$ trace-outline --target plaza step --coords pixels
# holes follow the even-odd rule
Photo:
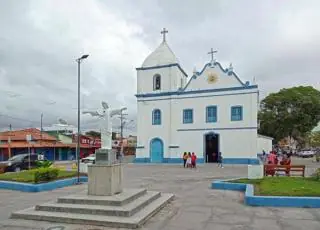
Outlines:
[[[122,206],[117,206],[95,205],[74,204],[64,203],[49,203],[35,206],[35,209],[39,211],[58,212],[74,213],[85,214],[99,215],[116,216],[121,216],[128,217],[133,215],[161,196],[161,193],[159,192],[148,191],[147,193],[141,196],[127,204]]]
[[[151,217],[164,206],[173,199],[174,195],[173,194],[161,193],[161,196],[130,217],[116,216],[96,215],[72,213],[61,212],[57,212],[39,211],[32,208],[12,213],[11,218],[16,219],[34,220],[73,224],[78,224],[98,226],[102,226],[120,228],[118,227],[131,228],[139,228]]]
[[[86,192],[65,197],[58,198],[58,203],[73,204],[94,205],[102,205],[117,206],[121,206],[127,204],[140,197],[146,194],[147,190],[145,189],[124,189],[122,193],[112,196],[90,196],[86,194]]]

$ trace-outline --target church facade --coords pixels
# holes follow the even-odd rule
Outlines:
[[[163,41],[158,48],[147,57],[141,67],[137,68],[137,91],[136,95],[137,101],[137,146],[135,163],[180,163],[184,152],[195,152],[198,158],[197,163],[217,162],[217,153],[221,152],[224,163],[231,163],[254,164],[258,162],[257,157],[258,126],[257,115],[259,99],[258,85],[252,85],[248,82],[244,82],[235,74],[231,65],[227,68],[223,68],[220,63],[213,59],[203,67],[201,71],[196,71],[189,77],[180,65],[176,57],[168,45],[164,37]]]

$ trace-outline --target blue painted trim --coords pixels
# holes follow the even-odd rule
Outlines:
[[[183,163],[183,159],[181,158],[164,158],[163,164],[164,163],[178,164],[182,164]],[[196,161],[197,164],[202,164],[204,163],[204,159],[202,158],[198,158]]]
[[[198,98],[216,97],[223,96],[240,95],[253,94],[258,93],[256,92],[246,92],[244,93],[234,93],[226,94],[210,95],[193,96],[189,97],[179,97],[163,98],[157,98],[146,100],[145,99],[141,100],[137,100],[138,102],[153,101],[167,100],[178,99],[176,100],[180,99],[183,99]]]
[[[260,163],[259,159],[255,158],[223,158],[222,162],[225,164],[242,164],[255,165],[259,165]]]
[[[211,67],[214,68],[216,66],[218,66],[222,72],[228,74],[228,76],[234,76],[237,80],[242,86],[249,86],[249,82],[244,83],[238,76],[237,74],[232,71],[234,70],[229,71],[229,70],[227,67],[225,70],[219,62],[214,62],[213,67],[212,64],[211,63],[207,63],[200,72],[196,72],[190,79],[186,85],[183,89],[184,90],[186,90],[189,85],[191,82],[191,81],[196,79],[198,75],[199,76],[202,75],[205,70],[207,67]]]
[[[170,67],[177,66],[179,69],[184,75],[186,78],[188,75],[186,73],[178,63],[172,63],[174,64],[161,65],[157,66],[145,67],[140,67],[135,69],[138,70],[148,70],[155,69],[166,68]]]
[[[150,163],[150,158],[149,157],[145,157],[143,158],[135,158],[133,162],[136,163]]]
[[[146,147],[143,146],[136,146],[136,149],[142,149]]]
[[[154,109],[152,112],[152,125],[161,125],[161,110],[159,109]],[[155,112],[158,112],[159,114],[159,118],[160,116],[159,122],[158,119],[156,123],[155,116]]]
[[[163,161],[160,163],[157,164],[170,164],[168,163],[173,164],[182,164],[183,162],[182,158],[163,158]],[[135,158],[134,163],[153,163],[149,160],[151,159],[146,157],[144,158]],[[204,163],[204,159],[202,158],[198,158],[196,163],[198,164],[202,164]]]
[[[218,119],[217,115],[218,113],[218,109],[216,105],[209,105],[211,106],[207,106],[206,109],[206,123],[216,123]],[[209,121],[208,112],[209,109],[214,109],[215,113],[215,114],[213,118],[215,118],[211,121]]]
[[[162,163],[166,163],[177,164],[182,164],[183,162],[182,158],[164,158]]]
[[[182,118],[183,124],[193,124],[193,119],[194,121],[193,117],[194,119],[193,114],[193,109],[187,108],[189,109],[183,109]],[[187,120],[185,120],[185,113],[190,112],[191,110],[191,117],[192,117],[191,121]]]
[[[175,145],[170,145],[169,148],[179,148],[181,146]]]
[[[231,121],[242,121],[243,119],[243,106],[241,105],[237,105],[235,106],[231,106],[231,115],[230,113],[231,117]],[[239,119],[235,119],[233,116],[233,112],[236,110],[237,110],[240,109],[240,117]]]
[[[208,128],[196,129],[198,128],[192,129],[177,129],[177,131],[210,131],[225,130],[247,130],[247,129],[251,130],[253,129],[257,129],[257,127],[231,127],[229,128]]]
[[[22,183],[18,182],[6,181],[0,181],[0,189],[4,189],[15,190],[25,192],[38,192],[54,190],[60,188],[73,185],[77,183],[77,178],[69,178],[67,179],[59,180],[46,183],[36,184]],[[80,182],[87,182],[88,178],[83,176],[81,177],[80,178]]]
[[[226,88],[208,89],[197,90],[183,91],[179,90],[177,91],[159,92],[153,93],[155,92],[150,93],[138,94],[134,95],[138,98],[155,97],[166,96],[181,95],[194,94],[198,94],[205,93],[218,92],[231,91],[242,90],[255,89],[259,87],[256,85],[251,85],[253,86],[248,86],[232,87]],[[251,92],[254,93],[258,93],[256,92]]]
[[[254,186],[250,184],[232,183],[227,181],[216,181],[212,182],[211,187],[213,189],[231,190],[240,191],[245,191],[244,204],[251,206],[257,206],[278,207],[288,207],[311,208],[320,208],[320,197],[299,197],[277,196],[258,196],[254,195]]]

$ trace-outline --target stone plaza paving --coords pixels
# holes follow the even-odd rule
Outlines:
[[[124,167],[124,187],[129,188],[146,188],[149,190],[173,193],[176,195],[174,200],[146,223],[141,229],[156,230],[172,230],[176,229],[191,230],[256,230],[298,230],[302,229],[313,230],[320,230],[320,209],[280,208],[252,207],[243,205],[243,193],[231,191],[214,190],[210,189],[211,182],[215,179],[245,177],[247,173],[247,167],[243,165],[226,165],[224,169],[217,168],[216,164],[207,164],[199,166],[196,170],[185,169],[179,165],[142,165],[126,164]],[[31,207],[32,206],[55,200],[59,197],[68,195],[86,190],[86,184],[73,186],[47,192],[35,193],[25,193],[14,191],[4,190],[0,190],[0,229],[6,229],[11,230],[16,229],[69,230],[83,230],[116,229],[104,227],[71,225],[59,223],[40,222],[8,219],[12,212]],[[310,172],[319,165],[311,164],[307,166]]]

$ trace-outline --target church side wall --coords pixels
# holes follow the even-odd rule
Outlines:
[[[181,156],[184,151],[195,152],[198,156],[200,162],[204,162],[204,135],[209,132],[213,132],[219,135],[219,148],[223,155],[226,163],[247,163],[251,159],[255,159],[257,155],[257,111],[258,99],[257,90],[248,90],[244,92],[235,91],[226,93],[221,92],[212,94],[197,94],[190,96],[183,95],[176,97],[142,99],[145,101],[138,101],[138,139],[137,158],[150,158],[150,142],[153,138],[157,137],[163,140],[164,144],[164,161],[169,162],[180,162]],[[211,105],[217,106],[217,122],[213,123],[206,123],[206,107]],[[231,121],[231,106],[240,105],[243,107],[243,121]],[[152,125],[152,110],[156,108],[161,109],[162,121],[161,126]],[[193,109],[193,124],[183,124],[183,109]]]
[[[169,113],[170,107],[170,103],[167,101],[161,100],[159,101],[138,102],[138,109],[137,128],[138,138],[137,145],[136,158],[150,158],[150,143],[152,139],[157,138],[161,139],[163,141],[164,153],[164,158],[170,157],[169,144],[170,146],[170,111]],[[161,109],[161,125],[152,125],[152,111],[155,109]]]
[[[249,163],[249,159],[253,159],[257,158],[256,148],[256,129],[240,130],[218,130],[213,132],[219,135],[219,149],[226,163]],[[181,157],[181,153],[185,152],[195,152],[197,155],[200,162],[206,161],[205,148],[205,135],[211,131],[196,130],[198,131],[183,131],[179,132],[179,150],[177,149],[176,155],[171,157]]]
[[[197,95],[193,95],[193,97],[187,97],[182,95],[181,98],[172,100],[172,138],[172,143],[179,145],[179,148],[171,149],[171,158],[179,158],[184,151],[197,153],[198,158],[204,158],[204,135],[209,132],[213,132],[219,134],[220,140],[219,146],[224,158],[229,159],[230,163],[238,161],[244,161],[244,159],[253,159],[257,157],[257,108],[258,102],[257,91],[249,90],[246,92],[232,92],[215,94]],[[212,105],[217,106],[217,123],[206,123],[206,107]],[[243,121],[231,121],[231,106],[239,105],[243,107]],[[193,124],[183,124],[182,114],[183,109],[193,109]],[[200,160],[200,162],[206,159]]]

